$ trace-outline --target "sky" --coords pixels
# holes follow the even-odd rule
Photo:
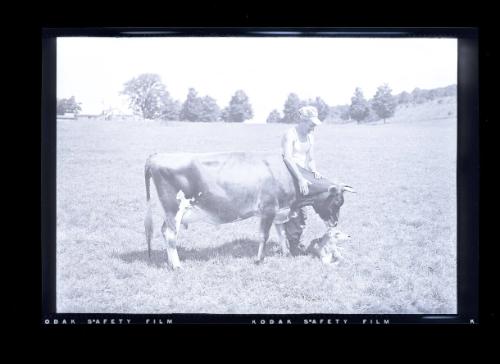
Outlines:
[[[200,96],[208,95],[215,98],[221,108],[226,107],[235,91],[242,89],[247,93],[254,112],[253,122],[264,122],[274,108],[281,112],[289,93],[294,92],[302,99],[321,97],[330,106],[349,104],[356,87],[360,87],[367,99],[373,97],[378,86],[387,83],[392,89],[394,94],[404,91],[410,92],[415,88],[427,89],[457,84],[457,40],[446,38],[317,38],[279,37],[259,38],[223,37],[117,38],[66,37],[57,39],[57,98],[75,96],[82,108],[81,114],[98,114],[105,108],[113,107],[129,113],[127,99],[119,94],[125,82],[143,73],[155,73],[159,75],[172,97],[183,103],[190,87],[195,88]]]

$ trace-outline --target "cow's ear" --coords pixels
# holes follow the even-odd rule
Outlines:
[[[328,189],[328,191],[331,195],[332,194],[340,192],[341,188],[340,190],[339,186],[335,185],[331,185]]]

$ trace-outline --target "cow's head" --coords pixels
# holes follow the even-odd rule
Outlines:
[[[344,202],[344,191],[355,193],[354,189],[350,186],[343,184],[336,185],[331,185],[327,192],[323,193],[313,204],[314,209],[326,224],[328,228],[332,228],[336,226],[338,222],[340,208]]]

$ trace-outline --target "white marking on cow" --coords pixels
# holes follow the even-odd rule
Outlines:
[[[180,267],[180,262],[177,251],[176,246],[177,233],[170,227],[169,228],[167,223],[162,229],[162,233],[167,244],[166,245],[168,261],[171,267],[175,269]]]
[[[187,225],[197,221],[201,221],[209,223],[215,225],[220,225],[221,222],[217,216],[203,209],[196,205],[192,205],[196,198],[187,199],[181,189],[177,194],[177,200],[180,201],[178,210],[175,217],[176,223],[177,232],[178,232],[181,224]],[[202,195],[202,192],[198,192],[198,197]]]
[[[180,189],[176,196],[177,200],[180,201],[179,205],[178,210],[175,217],[176,227],[176,239],[179,232],[181,223],[184,215],[185,215],[186,211],[192,207],[191,203],[195,200],[194,198],[188,199],[185,196],[184,192]]]
[[[172,230],[172,229],[167,227],[164,234],[165,234],[165,238],[167,241],[168,244],[171,241],[175,241],[176,238],[177,240],[177,233]]]
[[[287,242],[286,233],[283,224],[275,223],[274,225],[278,235],[279,244],[280,244],[282,252],[283,255],[287,255],[289,252],[289,248]]]
[[[171,247],[168,243],[167,246],[167,254],[169,262],[173,269],[176,269],[180,267],[181,266],[179,257],[177,251],[178,250],[174,247]]]

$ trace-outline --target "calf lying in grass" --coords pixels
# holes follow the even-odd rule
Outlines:
[[[306,253],[320,258],[323,263],[328,264],[333,263],[337,263],[343,258],[340,252],[336,246],[337,242],[342,241],[349,240],[350,236],[342,232],[336,228],[330,228],[322,237],[312,240],[307,248],[301,247]]]

